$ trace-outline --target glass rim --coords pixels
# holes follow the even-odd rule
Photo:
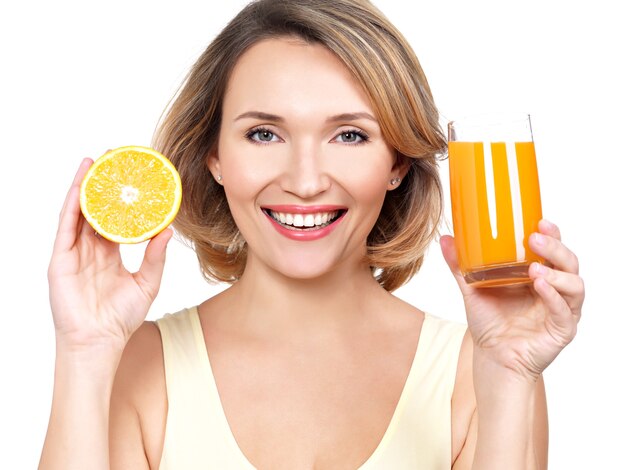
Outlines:
[[[520,122],[530,122],[531,113],[520,111],[505,111],[501,112],[487,112],[468,114],[449,121],[447,125],[449,129],[453,128],[457,125],[460,125],[470,127],[478,127],[510,124]]]
[[[471,114],[466,116],[449,122],[447,128],[447,132],[448,142],[471,141],[533,141],[533,132],[530,115],[529,113],[517,112],[491,112],[476,114]]]

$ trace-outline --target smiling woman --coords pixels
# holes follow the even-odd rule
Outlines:
[[[184,199],[176,228],[193,242],[207,279],[230,282],[238,279],[243,273],[248,249],[228,211],[212,209],[225,206],[225,194],[207,173],[203,157],[216,148],[219,140],[218,129],[224,132],[224,125],[250,124],[246,131],[257,143],[277,141],[281,136],[265,127],[283,123],[287,117],[274,112],[271,102],[278,97],[303,111],[304,102],[329,103],[342,97],[339,89],[321,87],[313,79],[311,66],[321,54],[331,60],[344,78],[343,89],[359,95],[358,108],[342,106],[329,107],[324,115],[315,116],[322,122],[342,130],[339,140],[349,138],[369,142],[375,137],[390,148],[400,172],[409,174],[384,200],[385,207],[368,236],[367,257],[380,283],[388,290],[393,290],[408,281],[421,265],[425,250],[434,237],[441,214],[441,191],[435,158],[445,152],[446,141],[439,126],[439,118],[424,74],[415,55],[400,33],[379,13],[372,14],[372,6],[362,2],[332,3],[311,1],[291,4],[284,2],[253,2],[221,32],[193,67],[182,90],[166,116],[156,137],[156,146],[179,167],[184,186],[188,187],[192,196]],[[245,67],[245,73],[237,74],[238,80],[247,80],[238,92],[228,94],[231,100],[243,90],[265,107],[256,109],[251,101],[226,123],[216,96],[224,96],[231,72]],[[260,43],[272,38],[290,38],[291,45],[308,45],[297,64],[282,60],[278,50]],[[358,121],[375,128],[376,136],[349,127]],[[324,73],[316,70],[315,78],[329,79],[329,69]],[[272,76],[259,76],[262,67],[274,72]],[[261,47],[263,52],[251,57],[250,50]],[[303,81],[319,86],[304,88]],[[292,96],[300,89],[305,96]],[[283,22],[285,15],[293,20]],[[289,65],[289,73],[281,68]]]
[[[76,190],[90,163],[81,165],[62,212],[49,273],[51,303],[57,334],[56,377],[52,412],[40,468],[281,469],[527,469],[547,466],[547,416],[542,372],[574,336],[584,294],[576,256],[561,243],[559,228],[543,220],[529,247],[554,267],[532,266],[532,286],[483,290],[467,285],[459,272],[452,237],[441,238],[442,251],[466,303],[467,327],[425,313],[390,294],[419,270],[425,250],[435,236],[441,212],[441,192],[436,159],[446,148],[427,81],[410,46],[382,14],[365,0],[258,0],[243,9],[201,55],[163,121],[154,141],[180,172],[184,195],[175,228],[194,245],[206,278],[231,283],[227,289],[204,302],[151,322],[143,322],[159,289],[170,231],[162,232],[148,244],[142,266],[136,274],[124,270],[117,245],[93,235],[80,215]]]
[[[394,177],[403,176],[407,168],[384,139],[366,94],[338,58],[322,45],[290,37],[264,40],[249,48],[240,58],[232,72],[222,108],[221,127],[217,142],[208,155],[208,164],[214,175],[220,175],[232,217],[248,248],[244,266],[256,265],[249,257],[262,258],[264,264],[290,277],[317,277],[355,257],[365,259],[368,234],[375,223],[387,191],[393,189],[389,183]],[[315,213],[319,214],[320,227],[315,228]],[[303,241],[317,242],[301,246]],[[306,67],[314,62],[315,68]]]

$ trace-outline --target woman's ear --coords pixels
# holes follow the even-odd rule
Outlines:
[[[216,182],[221,185],[223,177],[222,176],[220,163],[216,149],[209,152],[206,160],[208,169],[212,174]]]
[[[412,163],[412,159],[409,158],[402,155],[398,154],[396,158],[396,161],[391,170],[388,185],[388,190],[393,190],[400,186],[400,184],[406,175]]]

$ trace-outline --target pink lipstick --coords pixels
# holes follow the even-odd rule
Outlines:
[[[344,206],[332,205],[270,205],[268,206],[263,206],[262,210],[274,228],[282,235],[293,240],[302,241],[311,241],[320,239],[330,234],[337,226],[348,211]]]

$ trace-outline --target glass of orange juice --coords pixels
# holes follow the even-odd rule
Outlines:
[[[491,114],[451,121],[448,125],[448,145],[452,214],[455,241],[460,269],[467,283],[479,287],[498,286],[530,282],[527,269],[533,261],[544,261],[531,251],[528,244],[529,235],[538,230],[538,223],[542,216],[539,182],[530,116],[526,114]]]

